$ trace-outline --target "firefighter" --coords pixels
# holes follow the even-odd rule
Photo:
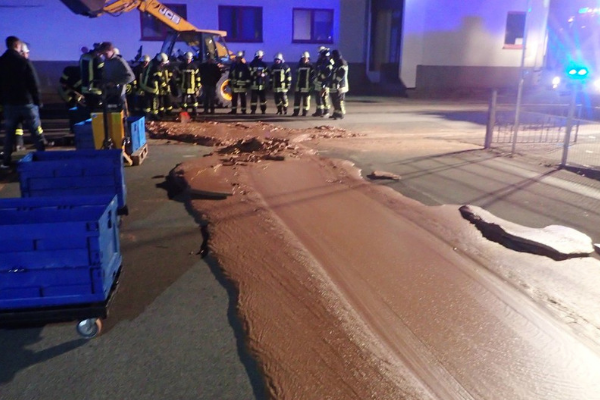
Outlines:
[[[250,83],[250,70],[244,58],[244,54],[241,50],[236,56],[235,62],[231,67],[229,73],[229,77],[232,94],[232,104],[230,114],[237,114],[237,100],[240,99],[241,111],[242,114],[246,114],[246,93]]]
[[[311,93],[314,89],[315,70],[313,65],[310,61],[310,56],[308,52],[303,52],[296,71],[295,95],[294,98],[294,107],[293,116],[298,116],[302,104],[302,116],[306,116],[310,108],[310,101]]]
[[[263,60],[264,53],[262,50],[258,50],[255,54],[253,61],[249,64],[251,76],[251,82],[250,86],[251,94],[251,114],[255,114],[257,109],[258,103],[257,103],[260,99],[260,107],[262,114],[266,113],[267,104],[266,99],[266,92],[268,76],[267,75],[268,66]]]
[[[102,89],[101,84],[102,76],[102,72],[104,65],[104,60],[99,51],[100,43],[95,43],[93,49],[82,55],[79,62],[81,81],[82,81],[81,92],[85,99],[86,107],[91,111],[100,110],[102,105]]]
[[[140,62],[133,66],[133,71],[136,79],[132,83],[132,101],[131,101],[134,114],[142,114],[142,116],[144,112],[145,98],[145,91],[141,88],[141,84],[144,74],[144,73],[150,64],[151,58],[149,55],[145,55],[141,58]]]
[[[217,85],[221,78],[222,72],[219,66],[213,56],[209,56],[206,62],[202,63],[199,68],[200,77],[204,96],[203,102],[204,112],[206,114],[210,113],[215,114],[216,91]]]
[[[332,74],[329,83],[330,93],[334,110],[333,115],[328,118],[343,119],[346,112],[345,109],[345,94],[349,91],[348,78],[348,63],[342,56],[339,50],[333,50],[332,57],[334,62]]]
[[[178,82],[179,88],[182,94],[181,110],[184,111],[191,107],[193,111],[193,115],[196,116],[198,112],[198,97],[201,85],[199,68],[197,64],[193,59],[193,54],[190,52],[186,52],[184,61],[180,68],[178,76]]]
[[[270,86],[274,93],[274,98],[277,109],[277,115],[287,114],[288,102],[287,93],[291,85],[291,80],[292,80],[290,67],[286,64],[282,53],[277,53],[275,56],[273,65],[269,68],[268,73],[271,79]]]
[[[316,97],[316,101],[317,107],[316,112],[311,116],[318,117],[328,117],[330,105],[329,102],[329,90],[328,85],[333,69],[333,60],[330,59],[330,49],[325,47],[319,47],[319,56],[315,66],[315,82],[314,86]]]
[[[81,90],[81,77],[80,68],[77,66],[68,66],[63,69],[63,71],[59,81],[59,93],[69,109],[77,106],[85,104]]]
[[[166,66],[169,61],[168,56],[164,53],[159,53],[151,62],[145,70],[141,81],[140,86],[145,92],[144,97],[145,99],[144,112],[148,119],[153,120],[159,120],[164,114],[166,109],[165,102],[165,94],[168,94],[169,88],[166,71]]]

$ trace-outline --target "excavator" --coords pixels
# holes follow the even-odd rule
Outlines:
[[[224,31],[199,29],[163,4],[156,0],[114,0],[110,1],[98,0],[61,0],[73,13],[93,18],[106,14],[116,16],[135,10],[152,15],[171,29],[163,43],[161,51],[171,57],[176,57],[174,49],[177,43],[185,42],[191,51],[196,55],[199,60],[204,61],[209,57],[213,57],[222,67],[224,73],[217,87],[217,100],[220,106],[227,107],[231,102],[231,92],[226,72],[235,56],[228,48],[224,38],[228,33]]]

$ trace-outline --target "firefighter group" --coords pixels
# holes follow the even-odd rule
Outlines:
[[[219,99],[216,92],[225,90],[223,82],[228,78],[231,97],[231,114],[256,114],[259,109],[262,115],[267,113],[267,92],[272,91],[277,115],[289,115],[288,92],[293,89],[294,98],[291,116],[307,116],[310,111],[311,96],[315,97],[316,109],[312,116],[343,119],[345,114],[345,95],[348,91],[348,65],[339,51],[320,46],[316,62],[312,62],[309,52],[303,52],[293,74],[282,53],[276,53],[270,66],[263,59],[265,54],[261,49],[255,53],[252,61],[247,63],[243,52],[238,52],[228,70],[214,58],[208,57],[202,62],[190,51],[170,59],[166,53],[159,53],[153,58],[139,52],[135,60],[129,63],[134,79],[123,85],[125,94],[122,99],[109,96],[102,76],[106,58],[106,46],[97,43],[91,50],[83,47],[79,66],[66,67],[60,81],[60,93],[69,107],[84,107],[90,111],[101,111],[102,107],[127,109],[130,114],[143,115],[149,120],[172,119],[176,112],[190,112],[192,117],[201,114],[214,114]],[[117,48],[110,57],[121,57]],[[250,105],[248,109],[248,94],[250,98]]]

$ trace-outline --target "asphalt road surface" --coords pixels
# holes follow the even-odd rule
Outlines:
[[[155,145],[151,143],[149,157],[141,166],[126,169],[129,215],[122,220],[123,276],[102,335],[89,341],[78,338],[74,322],[16,329],[0,329],[0,399],[166,399],[236,399],[263,398],[265,391],[255,363],[244,350],[241,326],[235,316],[235,292],[225,281],[217,265],[199,255],[203,239],[200,229],[201,221],[195,221],[186,208],[183,193],[170,198],[165,177],[176,164],[209,151],[199,146],[179,145]],[[401,181],[382,183],[426,204],[472,204],[482,206],[502,218],[528,226],[539,227],[551,224],[564,224],[590,235],[595,242],[600,242],[599,205],[600,182],[568,172],[480,150],[484,134],[485,104],[419,102],[403,99],[349,98],[347,117],[342,121],[267,117],[270,122],[297,128],[328,124],[363,133],[364,148],[338,140],[323,141],[313,144],[323,155],[348,159],[365,171],[382,170],[401,175]],[[432,144],[449,143],[467,147],[458,151],[445,151],[442,147],[423,148],[391,154],[384,144],[389,140],[410,140],[430,137]],[[18,185],[14,180],[0,189],[0,197],[18,196]],[[224,121],[232,119],[218,115]]]

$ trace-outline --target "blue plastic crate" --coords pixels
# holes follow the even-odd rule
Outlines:
[[[120,248],[117,208],[117,196],[96,196],[45,197],[0,199],[0,310],[96,303],[106,300],[122,263]]]
[[[128,154],[132,154],[138,150],[146,144],[145,119],[145,117],[141,116],[135,116],[127,118],[127,122],[129,127],[130,139],[131,139],[126,149]]]
[[[93,137],[92,122],[90,118],[88,120],[74,124],[73,128],[75,139],[75,145],[76,149],[80,150],[87,149],[91,150],[95,149],[94,136]]]
[[[74,128],[77,123],[82,122],[90,118],[90,112],[88,109],[76,107],[68,109],[69,123],[70,131],[74,133]]]
[[[19,161],[18,168],[20,188],[22,197],[39,197],[72,195],[76,196],[109,194],[118,196],[118,206],[121,213],[126,212],[126,187],[124,177],[124,167],[122,150],[118,149],[102,150],[50,151],[29,153]]]

